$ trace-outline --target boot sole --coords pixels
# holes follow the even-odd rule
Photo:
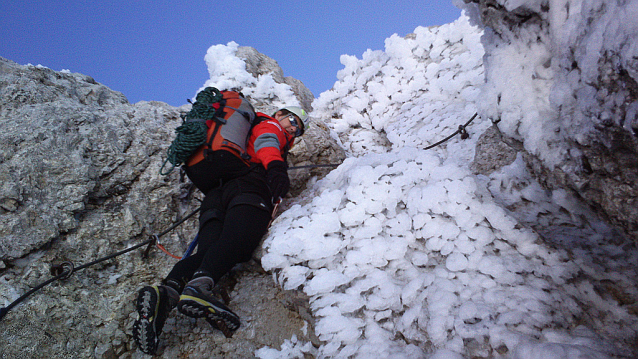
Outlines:
[[[136,308],[138,313],[139,318],[135,322],[133,326],[133,337],[139,348],[143,352],[150,355],[155,355],[159,342],[158,338],[159,334],[156,331],[154,317],[158,311],[159,299],[160,294],[156,287],[147,286],[141,289],[138,296]]]
[[[197,297],[186,295],[182,295],[178,304],[178,310],[185,315],[194,318],[206,318],[209,323],[213,323],[220,320],[227,326],[229,330],[234,331],[238,329],[241,323],[238,316],[227,309],[219,306]]]

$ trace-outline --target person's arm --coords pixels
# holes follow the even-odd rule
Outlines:
[[[272,196],[273,203],[277,202],[286,195],[290,187],[290,183],[287,171],[287,166],[283,158],[282,153],[287,143],[287,139],[284,130],[277,124],[270,121],[259,123],[253,130],[255,155],[266,169],[266,177]]]
[[[287,139],[284,130],[278,124],[273,121],[264,121],[253,128],[253,142],[255,155],[259,162],[268,170],[271,161],[279,161],[284,162],[282,154],[287,143]]]

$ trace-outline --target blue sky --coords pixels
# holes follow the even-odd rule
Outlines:
[[[318,97],[320,93],[331,88],[336,80],[337,71],[344,67],[338,62],[341,54],[360,56],[368,49],[384,50],[384,40],[395,33],[403,37],[419,26],[439,25],[451,22],[460,17],[460,10],[452,5],[452,0],[334,1],[162,1],[92,1],[60,0],[24,1],[5,0],[0,3],[0,55],[21,64],[43,65],[57,71],[65,69],[87,75],[115,90],[122,92],[133,103],[142,100],[164,101],[176,107],[185,103],[209,79],[204,57],[209,46],[234,41],[243,46],[250,46],[277,61],[286,75],[299,79]]]

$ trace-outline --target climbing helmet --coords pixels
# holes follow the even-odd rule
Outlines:
[[[277,112],[282,111],[296,116],[296,118],[292,117],[290,121],[293,125],[293,126],[297,127],[297,131],[295,134],[296,137],[302,136],[305,131],[306,124],[309,117],[306,111],[300,107],[294,106],[290,106],[279,109]],[[297,119],[299,119],[299,123],[297,123]]]

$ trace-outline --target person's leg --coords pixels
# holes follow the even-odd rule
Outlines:
[[[251,258],[252,254],[267,231],[271,219],[273,206],[270,201],[271,195],[265,179],[265,172],[259,170],[264,167],[257,167],[245,175],[227,183],[222,188],[221,197],[225,210],[224,224],[219,239],[207,252],[197,272],[208,273],[216,282],[236,264],[247,261]]]
[[[209,273],[216,283],[221,277],[232,269],[236,264],[248,261],[259,244],[268,229],[268,225],[271,219],[271,215],[268,210],[247,204],[240,204],[228,209],[221,234],[218,240],[207,250],[200,267],[196,270],[199,272]]]
[[[220,187],[209,192],[202,203],[199,216],[200,228],[197,235],[198,244],[196,252],[190,256],[177,262],[167,276],[163,283],[171,286],[181,293],[185,284],[192,279],[194,273],[201,265],[207,252],[215,243],[219,239],[223,229],[224,223],[224,206],[222,202],[222,191]]]
[[[271,218],[270,207],[261,196],[250,193],[241,193],[231,198],[224,220],[224,225],[220,237],[207,251],[201,265],[183,291],[178,306],[179,311],[185,315],[197,318],[205,318],[212,324],[225,327],[232,331],[236,330],[240,325],[240,318],[220,301],[212,295],[214,284],[236,264],[249,260],[266,232]]]
[[[200,230],[198,234],[198,246],[197,253],[176,263],[161,285],[145,286],[138,293],[136,308],[138,317],[133,326],[133,338],[142,352],[152,355],[156,354],[159,343],[159,337],[162,332],[164,323],[170,312],[177,304],[185,283],[189,281],[194,273],[199,267],[207,251],[219,237],[223,228],[223,213],[221,209],[221,192],[213,190],[206,197],[202,205],[200,216]]]
[[[183,259],[176,263],[163,282],[163,284],[170,285],[180,293],[187,282],[191,280],[196,270],[200,267],[205,255],[210,248],[214,246],[215,242],[219,239],[222,231],[224,222],[220,219],[216,218],[206,221],[198,232],[197,251],[189,257]]]

